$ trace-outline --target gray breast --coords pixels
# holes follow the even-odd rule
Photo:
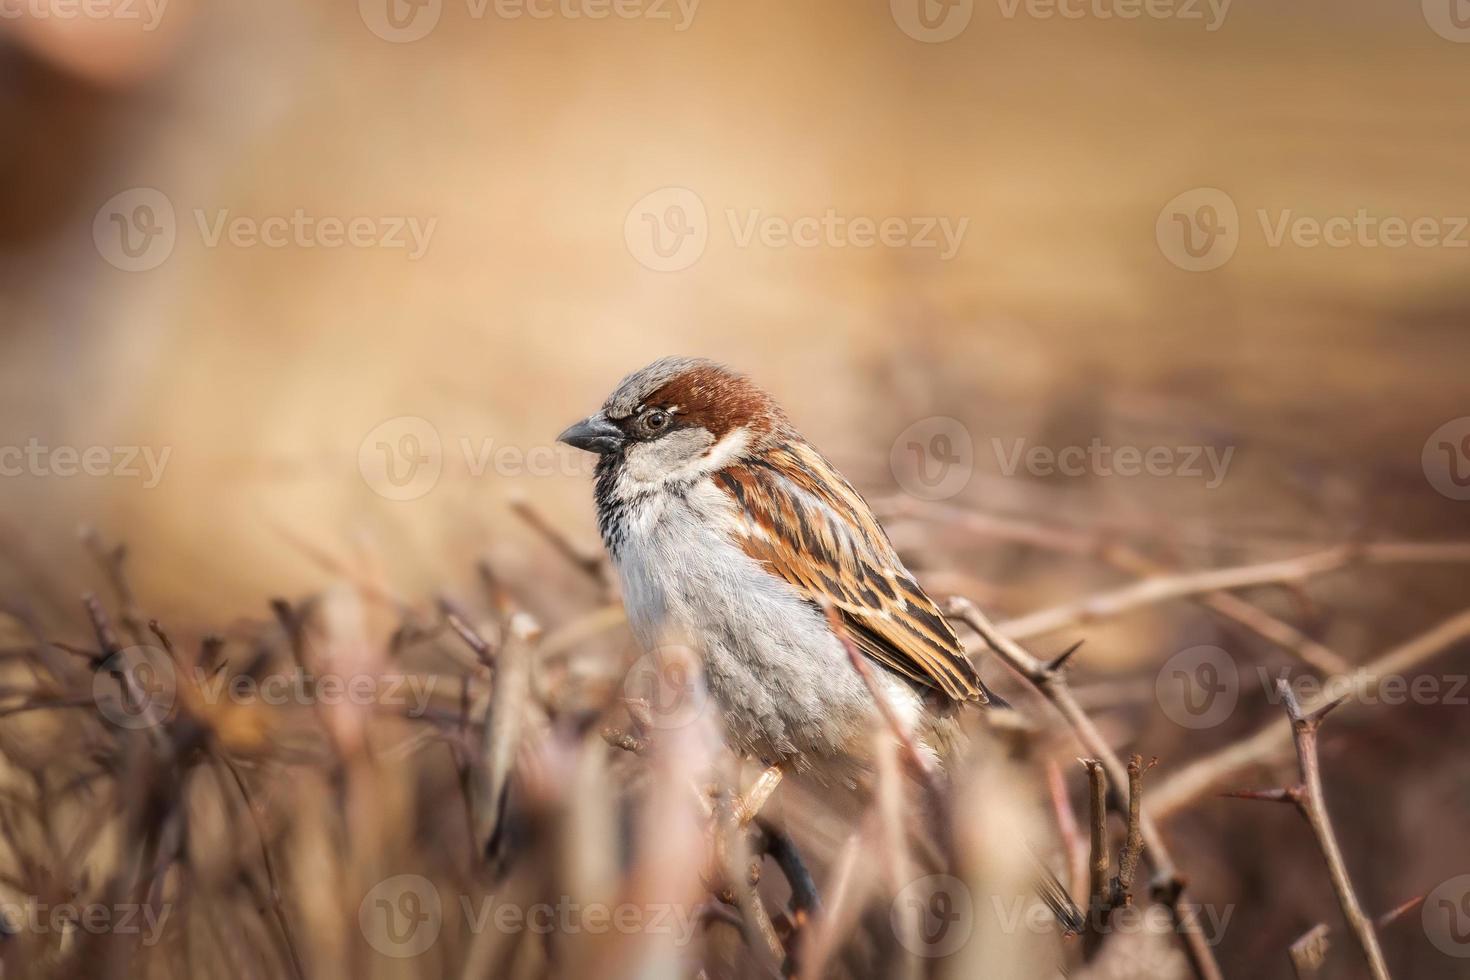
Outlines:
[[[871,697],[820,613],[788,584],[745,554],[725,532],[734,518],[730,500],[707,480],[682,492],[651,495],[629,511],[617,560],[631,626],[646,649],[677,642],[692,647],[703,663],[707,689],[733,744],[770,762],[793,758],[800,766],[821,757],[847,755],[855,739],[870,729],[873,711]],[[912,694],[901,683],[894,688],[907,710],[918,707]]]

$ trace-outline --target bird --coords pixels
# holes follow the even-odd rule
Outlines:
[[[871,770],[872,735],[886,722],[898,724],[930,770],[943,772],[946,752],[962,741],[952,717],[962,705],[1010,707],[986,685],[945,616],[904,564],[868,504],[834,465],[804,438],[771,396],[745,376],[705,357],[664,357],[622,379],[598,411],[562,431],[557,440],[597,455],[594,494],[600,535],[617,573],[631,630],[646,650],[680,637],[695,647],[708,691],[720,708],[728,744],[768,766],[736,806],[747,816],[755,814],[788,771],[855,789]],[[1080,932],[1083,915],[1057,877],[1034,856],[1037,893],[1069,934]],[[875,690],[852,664],[850,649],[875,667]]]
[[[730,744],[775,769],[852,783],[866,767],[875,727],[885,723],[872,691],[851,661],[845,639],[868,661],[894,717],[930,761],[940,766],[954,728],[944,723],[960,706],[1004,704],[986,685],[945,616],[904,564],[868,504],[832,463],[804,438],[772,397],[746,376],[705,357],[664,357],[622,379],[598,411],[564,430],[557,440],[596,455],[595,499],[600,535],[618,576],[631,631],[646,651],[676,635],[696,649],[708,693],[719,707]]]

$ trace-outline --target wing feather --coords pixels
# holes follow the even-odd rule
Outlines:
[[[788,442],[716,473],[716,483],[732,498],[743,523],[742,548],[815,602],[828,601],[839,610],[858,648],[884,666],[920,684],[943,692],[952,700],[988,703],[989,695],[954,632],[937,607],[907,571],[863,499],[820,454],[801,442]]]

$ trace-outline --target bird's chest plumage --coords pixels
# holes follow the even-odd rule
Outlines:
[[[625,602],[634,631],[646,646],[663,642],[706,643],[747,647],[747,637],[759,634],[778,621],[795,632],[778,646],[819,646],[831,639],[811,607],[788,585],[742,551],[733,532],[739,517],[728,497],[707,480],[634,498],[618,511],[616,529],[603,529],[622,582]]]
[[[631,627],[645,650],[676,643],[690,647],[702,661],[706,686],[733,742],[768,761],[849,754],[852,743],[871,728],[873,700],[819,611],[784,580],[741,550],[740,535],[748,532],[732,499],[708,479],[638,495],[598,500],[604,538],[619,574]],[[901,688],[895,695],[911,701],[911,693]]]

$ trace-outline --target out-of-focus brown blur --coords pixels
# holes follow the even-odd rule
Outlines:
[[[895,542],[935,593],[968,595],[1004,621],[1130,581],[1114,569],[944,527],[947,515],[980,514],[1131,543],[1171,569],[1239,566],[1366,540],[1453,542],[1470,529],[1470,181],[1470,25],[1463,0],[1274,4],[1252,0],[803,0],[334,0],[0,0],[0,117],[9,136],[0,157],[0,590],[61,623],[98,574],[75,530],[84,524],[128,545],[131,584],[150,614],[193,634],[366,574],[397,598],[469,591],[481,557],[553,628],[590,601],[587,584],[511,506],[524,500],[588,554],[596,550],[588,459],[553,440],[628,372],[668,352],[714,356],[754,376],[884,513]],[[1365,707],[1326,741],[1324,765],[1351,866],[1373,916],[1470,869],[1470,771],[1442,747],[1470,727],[1448,694],[1432,703]],[[1155,780],[1279,715],[1253,672],[1297,662],[1186,601],[1036,640],[1039,654],[1086,635],[1082,665],[1116,748],[1162,758]],[[1235,911],[1217,951],[1228,974],[1290,975],[1285,947],[1317,921],[1330,921],[1341,976],[1361,969],[1306,826],[1291,811],[1205,795],[1163,825],[1202,900]],[[1363,663],[1464,607],[1464,564],[1412,563],[1356,568],[1252,598],[1353,664]],[[1203,643],[1229,651],[1245,684],[1233,721],[1204,730],[1171,723],[1151,688],[1169,656]],[[1396,976],[1453,976],[1470,947],[1444,943],[1415,911],[1382,933]],[[1242,773],[1223,790],[1273,785],[1292,776],[1290,764]],[[1468,663],[1464,646],[1433,663],[1446,688]]]

